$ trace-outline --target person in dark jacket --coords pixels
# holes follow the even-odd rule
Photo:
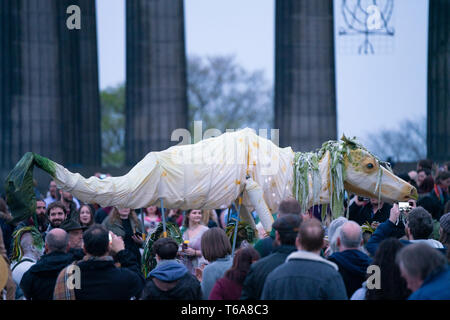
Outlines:
[[[406,280],[408,288],[413,292],[407,300],[450,300],[450,269],[448,265],[446,257],[428,245],[421,243],[416,243],[404,247],[396,256],[396,261],[399,266],[402,277]]]
[[[392,206],[390,204],[382,202],[378,202],[378,199],[370,199],[370,201],[360,201],[357,196],[354,202],[350,205],[349,210],[349,220],[352,220],[361,225],[365,224],[367,221],[371,226],[375,222],[381,223],[387,220],[389,216],[389,211]]]
[[[356,290],[359,289],[366,278],[367,273],[367,269],[370,264],[371,260],[365,253],[360,250],[363,243],[363,237],[361,228],[355,221],[348,221],[341,226],[337,240],[337,244],[339,251],[332,254],[328,259],[333,262],[336,263],[339,268],[339,272],[343,278],[346,288],[347,296],[351,297]]]
[[[39,261],[30,268],[23,276],[20,285],[26,299],[31,300],[53,300],[53,293],[57,277],[61,270],[71,263],[74,260],[72,255],[67,253],[68,247],[68,242],[69,238],[67,233],[62,229],[58,228],[54,228],[46,234],[45,244],[46,254],[41,257]]]
[[[439,241],[432,239],[428,239],[433,231],[433,220],[431,214],[421,207],[418,207],[411,210],[406,218],[407,222],[405,228],[405,230],[408,240],[400,240],[405,246],[417,242],[422,242],[441,251],[445,256],[446,252],[446,248]],[[400,213],[398,204],[394,204],[394,205],[390,212],[390,216],[388,220],[378,226],[377,230],[372,235],[366,245],[366,249],[370,255],[374,256],[379,244],[385,239],[394,236],[396,231],[396,225],[400,219]]]
[[[224,277],[217,280],[209,296],[209,300],[237,300],[240,298],[242,291],[242,285],[252,264],[259,259],[259,253],[252,247],[250,246],[237,250],[234,256],[232,267],[225,273]]]
[[[263,300],[346,300],[347,296],[345,286],[336,264],[321,257],[320,252],[324,245],[324,230],[320,222],[316,219],[310,219],[302,223],[296,240],[296,244],[298,251],[294,252],[287,257],[286,262],[274,269],[268,276],[265,282],[261,298]]]
[[[300,225],[302,220],[298,214],[286,214],[277,219],[273,224],[272,227],[275,231],[275,242],[278,244],[275,248],[273,252],[269,255],[252,264],[249,272],[244,282],[240,300],[259,300],[263,289],[264,283],[269,273],[277,267],[285,262],[286,258],[293,252],[297,250],[295,242]]]
[[[153,245],[153,249],[157,261],[157,265],[155,269],[151,271],[145,285],[141,298],[143,300],[201,300],[202,294],[200,283],[195,276],[193,276],[183,264],[175,260],[178,250],[178,244],[172,238],[159,238]]]
[[[263,258],[271,254],[277,245],[275,241],[275,233],[273,229],[269,236],[262,239],[258,240],[254,247],[259,253],[261,258]],[[301,212],[301,207],[299,203],[296,199],[292,198],[287,198],[280,203],[278,211],[278,214],[276,214],[276,219],[280,218],[283,214],[292,214],[299,215],[302,219]]]
[[[140,271],[139,264],[133,253],[125,249],[125,245],[123,239],[110,232],[103,225],[93,224],[83,235],[83,242],[84,250],[86,254],[82,261],[77,263],[80,270],[80,288],[74,288],[75,300],[128,300],[139,297],[144,286],[145,281]],[[111,254],[115,256],[116,260],[120,263],[120,268],[115,265],[114,260]]]

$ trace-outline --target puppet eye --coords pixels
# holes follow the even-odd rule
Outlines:
[[[375,166],[371,163],[368,163],[367,166],[368,169],[373,169],[374,167]]]

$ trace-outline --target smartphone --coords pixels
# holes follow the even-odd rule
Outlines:
[[[409,212],[411,209],[410,203],[408,202],[399,202],[399,211],[402,212]]]

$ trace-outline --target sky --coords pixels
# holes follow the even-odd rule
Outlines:
[[[337,105],[338,137],[343,133],[349,136],[356,136],[364,143],[368,141],[373,133],[385,128],[398,128],[404,119],[422,117],[426,116],[428,0],[394,0],[394,9],[390,25],[395,30],[394,37],[383,36],[373,40],[375,55],[358,55],[355,50],[361,41],[362,37],[340,36],[338,31],[345,26],[341,10],[342,0],[334,0],[336,89]],[[217,55],[234,55],[239,63],[249,70],[263,70],[269,82],[274,83],[274,46],[275,0],[185,0],[185,31],[187,55],[195,54],[200,56]],[[124,0],[97,0],[97,28],[99,43],[99,69],[101,89],[123,83],[125,79],[125,9]],[[381,0],[377,2],[381,4],[389,0]]]

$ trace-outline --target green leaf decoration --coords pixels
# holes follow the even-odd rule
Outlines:
[[[26,220],[34,214],[36,205],[36,201],[33,182],[33,173],[34,165],[42,169],[54,177],[56,171],[54,162],[37,154],[31,152],[27,152],[8,175],[5,182],[5,186],[7,202],[14,220],[9,223],[14,224],[20,221]]]
[[[152,247],[155,241],[163,237],[163,224],[161,221],[158,226],[154,232],[148,237],[144,247],[142,258],[142,265],[141,270],[145,278],[147,278],[149,274],[156,266],[157,262],[155,256],[153,252]],[[176,241],[179,245],[183,243],[183,239],[179,226],[171,222],[167,222],[166,225],[167,237],[171,238]]]

